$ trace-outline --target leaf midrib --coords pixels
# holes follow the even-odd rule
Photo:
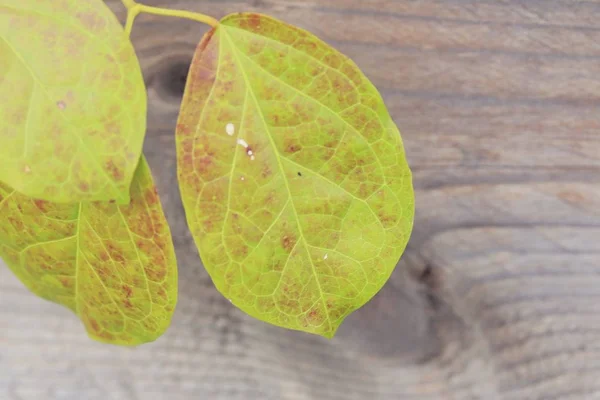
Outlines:
[[[227,32],[225,26],[221,26],[223,34],[227,37],[234,54],[236,60],[242,74],[248,91],[252,97],[266,131],[268,139],[273,149],[284,183],[289,196],[296,221],[300,238],[304,244],[305,250],[312,269],[313,274],[320,294],[320,297],[329,327],[330,332],[335,331],[329,314],[325,300],[324,292],[321,286],[317,272],[308,249],[308,244],[304,236],[295,206],[289,185],[277,148],[266,123],[265,119],[247,75],[238,56],[238,50],[229,34]],[[289,262],[289,258],[286,264]]]

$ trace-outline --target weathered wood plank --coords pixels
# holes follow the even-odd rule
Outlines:
[[[58,399],[291,399],[585,399],[600,398],[600,176],[600,2],[567,0],[432,0],[410,1],[378,0],[177,0],[147,0],[147,4],[201,11],[219,18],[236,10],[265,12],[312,31],[353,58],[379,88],[402,133],[417,191],[417,213],[412,241],[390,281],[374,300],[349,318],[333,341],[270,327],[241,314],[217,293],[200,263],[187,229],[176,185],[173,136],[182,82],[196,44],[207,28],[195,23],[150,16],[139,17],[133,36],[149,89],[149,128],[146,149],[174,235],[180,267],[180,300],[171,330],[156,343],[132,350],[90,343],[76,319],[69,312],[31,296],[5,268],[0,268],[0,399]],[[106,2],[124,19],[119,1],[110,0]]]

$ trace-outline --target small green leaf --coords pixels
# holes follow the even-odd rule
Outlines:
[[[187,219],[204,264],[218,289],[238,307],[254,317],[276,325],[332,337],[346,316],[364,304],[378,292],[389,277],[404,250],[411,232],[414,212],[412,180],[399,133],[376,89],[352,61],[309,33],[266,16],[255,14],[236,14],[227,17],[204,37],[197,50],[190,70],[177,129],[178,174]]]
[[[177,299],[177,275],[175,255],[169,229],[146,161],[142,158],[135,174],[131,189],[131,202],[127,205],[103,203],[60,204],[29,198],[0,183],[0,255],[15,274],[31,291],[41,297],[68,307],[81,318],[90,336],[94,339],[115,344],[134,345],[154,340],[162,334],[169,325]]]
[[[112,12],[101,0],[72,0],[50,1],[28,0],[0,0],[0,145],[0,181],[31,197],[62,203],[114,199],[126,204],[129,199],[129,187],[141,152],[146,126],[146,91],[139,64],[132,45]]]

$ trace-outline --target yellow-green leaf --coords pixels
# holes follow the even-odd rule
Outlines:
[[[129,201],[129,188],[141,151],[146,125],[146,93],[140,67],[132,45],[116,18],[102,0],[0,0],[0,113],[0,181],[31,197],[57,202],[72,202],[116,199],[120,204]]]
[[[96,340],[117,344],[134,345],[154,340],[162,334],[169,325],[177,299],[177,277],[176,262],[170,232],[146,161],[142,157],[131,185],[131,202],[127,205],[99,203],[60,204],[29,198],[0,183],[0,255],[15,274],[31,291],[41,297],[68,307],[81,318],[89,335]]]
[[[377,293],[389,277],[405,248],[412,228],[414,209],[412,180],[399,133],[376,89],[352,61],[309,33],[269,17],[257,14],[235,14],[225,18],[203,38],[197,49],[190,71],[177,128],[178,173],[187,219],[204,264],[218,289],[238,307],[254,317],[279,326],[332,337],[345,317]]]

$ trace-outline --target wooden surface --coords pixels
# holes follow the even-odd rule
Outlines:
[[[379,89],[401,131],[414,176],[417,213],[412,241],[390,281],[373,301],[349,318],[332,341],[265,325],[240,313],[217,293],[200,263],[186,228],[175,179],[173,134],[185,71],[205,27],[196,23],[143,15],[136,23],[133,36],[149,87],[149,129],[146,148],[176,241],[180,270],[180,300],[171,329],[157,342],[133,350],[91,343],[76,318],[65,310],[31,296],[5,268],[0,268],[0,400],[104,400],[265,399],[269,400],[342,399],[600,399],[600,1],[550,0],[252,0],[146,1],[150,4],[201,11],[219,18],[231,12],[252,10],[267,13],[308,29],[353,58]],[[117,0],[108,3],[123,20],[124,12]]]

